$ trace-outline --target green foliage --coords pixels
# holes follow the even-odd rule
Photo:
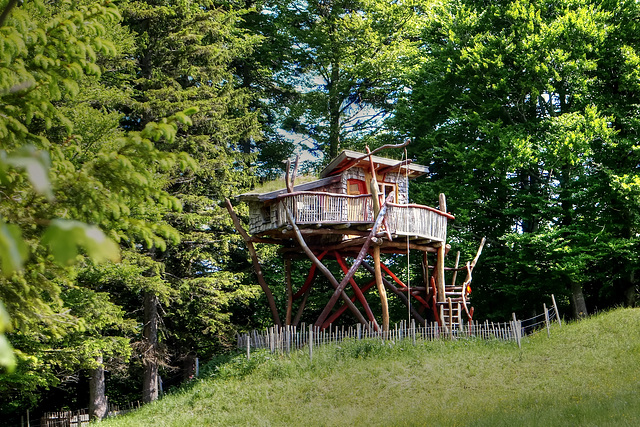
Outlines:
[[[418,1],[399,3],[365,0],[361,1],[306,2],[296,3],[277,1],[267,2],[266,8],[273,17],[278,33],[286,35],[289,47],[281,51],[278,60],[288,65],[277,77],[290,92],[281,124],[284,130],[302,135],[312,141],[311,149],[324,151],[330,158],[336,156],[340,149],[362,144],[359,140],[380,130],[381,118],[393,111],[395,100],[403,88],[398,76],[420,63],[418,35],[426,2]]]
[[[602,73],[611,66],[613,52],[621,48],[629,58],[638,46],[634,38],[612,38],[626,26],[617,17],[618,6],[577,1],[554,2],[519,0],[498,4],[470,1],[453,1],[437,6],[423,34],[424,50],[430,54],[408,81],[413,90],[407,93],[394,120],[398,130],[412,134],[417,142],[409,149],[419,162],[430,166],[429,182],[411,187],[415,200],[431,205],[441,191],[448,196],[448,208],[457,216],[451,238],[467,246],[485,236],[490,240],[474,276],[473,302],[481,316],[500,317],[507,312],[524,310],[551,293],[573,299],[573,312],[584,311],[587,307],[578,307],[583,289],[588,305],[609,305],[613,300],[602,300],[600,290],[612,287],[611,270],[605,260],[622,256],[608,251],[609,243],[634,236],[638,224],[632,200],[619,183],[632,182],[637,173],[638,158],[629,123],[634,114],[627,108],[640,93],[624,88],[624,97],[610,96],[631,75],[624,73]],[[632,304],[638,289],[632,272],[636,267],[635,255],[624,260],[627,279],[616,303]]]

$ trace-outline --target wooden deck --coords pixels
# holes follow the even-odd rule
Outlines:
[[[287,206],[293,214],[296,224],[302,227],[308,226],[341,229],[345,229],[344,233],[348,235],[350,228],[366,229],[371,227],[374,222],[371,196],[367,194],[363,195],[349,195],[320,192],[307,192],[304,191],[280,195],[276,201],[263,210],[261,218],[252,218],[250,225],[250,233],[254,235],[268,234],[272,231],[286,228],[288,224],[286,213]],[[435,242],[442,242],[446,241],[447,221],[453,216],[431,207],[413,204],[407,205],[389,203],[386,219],[389,230],[392,236],[408,236],[412,238],[429,240]]]

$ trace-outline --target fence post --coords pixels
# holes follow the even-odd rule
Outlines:
[[[545,316],[545,323],[548,336],[548,338],[550,338],[550,334],[549,319],[548,311],[545,303],[543,303],[544,312]]]
[[[246,354],[247,360],[250,360],[250,336],[248,333],[247,335],[246,350]]]
[[[412,340],[414,347],[416,344],[416,328],[415,319],[411,319],[411,326]]]
[[[514,312],[512,313],[513,319],[513,324],[512,322],[514,335],[519,348],[521,348],[520,333],[519,323],[517,320],[515,313]]]
[[[268,334],[269,336],[270,353],[274,353],[275,349],[275,341],[274,328],[272,327],[273,328],[269,328]]]
[[[561,319],[560,318],[559,313],[554,295],[553,294],[551,295],[557,320],[560,327],[562,327]]]
[[[313,353],[313,324],[312,324],[310,325],[309,326],[309,353],[310,361],[312,361]]]
[[[290,325],[286,325],[285,329],[286,339],[286,351],[288,355],[290,353],[291,341],[291,329]]]

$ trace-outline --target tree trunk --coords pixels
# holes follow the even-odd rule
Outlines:
[[[99,356],[95,358],[99,366],[93,370],[89,383],[90,390],[89,413],[91,420],[102,420],[107,415],[108,409],[107,400],[105,392],[105,376],[102,356]]]
[[[332,60],[331,67],[331,80],[329,83],[329,119],[330,123],[329,138],[329,158],[335,158],[338,154],[340,143],[340,110],[341,102],[338,85],[340,77],[339,70],[339,64],[337,60]]]
[[[148,403],[158,399],[158,298],[153,292],[145,292],[144,299],[144,317],[145,321],[144,330],[144,354],[143,359],[144,371],[143,394],[143,402]]]
[[[586,317],[588,313],[581,285],[577,282],[572,280],[571,283],[571,300],[575,318],[578,319]]]
[[[638,290],[637,281],[635,278],[635,271],[632,271],[629,275],[629,281],[627,286],[624,292],[625,301],[624,302],[626,307],[635,307],[638,299]]]

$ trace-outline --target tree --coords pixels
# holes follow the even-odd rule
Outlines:
[[[623,133],[628,119],[612,109],[612,98],[619,109],[629,112],[629,98],[611,97],[611,89],[634,75],[608,75],[605,71],[616,51],[634,51],[622,39],[609,36],[620,31],[619,17],[605,8],[581,1],[513,1],[497,3],[454,1],[437,10],[423,36],[429,58],[407,85],[412,87],[395,122],[400,131],[409,131],[417,140],[411,151],[421,163],[430,165],[430,182],[419,189],[421,200],[435,200],[435,192],[446,191],[451,210],[456,213],[456,239],[467,241],[487,234],[490,244],[473,282],[485,284],[475,296],[484,299],[484,311],[503,317],[504,301],[513,301],[513,308],[536,305],[545,294],[561,291],[572,300],[574,315],[587,314],[587,300],[597,302],[600,290],[609,285],[601,282],[591,295],[582,292],[598,280],[611,281],[597,271],[606,267],[605,259],[615,255],[605,248],[619,247],[621,222],[630,224],[630,218],[613,217],[612,210],[630,198],[621,191],[621,181],[637,175],[633,144]]]
[[[234,304],[242,305],[256,296],[255,286],[246,282],[246,254],[234,232],[230,218],[220,204],[224,198],[239,193],[254,183],[252,166],[255,156],[245,145],[260,138],[258,116],[254,94],[250,84],[243,85],[240,64],[246,63],[259,39],[242,29],[241,20],[245,12],[222,4],[192,1],[173,5],[169,7],[151,2],[129,2],[123,10],[124,24],[134,32],[139,43],[135,58],[139,73],[130,81],[134,89],[132,102],[118,106],[125,114],[124,127],[135,129],[147,122],[193,105],[199,107],[199,112],[191,117],[193,124],[188,128],[181,128],[175,140],[162,146],[166,150],[188,152],[198,164],[198,168],[186,173],[177,172],[167,177],[165,189],[182,203],[183,210],[166,215],[164,219],[180,233],[181,243],[169,245],[165,250],[150,251],[148,255],[155,261],[163,264],[163,277],[175,291],[174,299],[163,301],[164,342],[172,364],[182,363],[187,367],[195,356],[208,356],[228,346],[228,337],[233,335],[230,310]],[[153,313],[153,295],[148,295],[147,312]],[[149,328],[150,335],[154,335],[154,328]]]
[[[273,1],[266,4],[265,8],[274,18],[280,31],[288,35],[291,51],[286,51],[281,60],[288,64],[288,71],[283,71],[280,76],[281,86],[297,91],[297,96],[288,103],[282,124],[283,129],[303,135],[313,141],[312,149],[324,151],[330,158],[337,156],[340,149],[354,146],[358,140],[369,136],[380,128],[381,118],[390,113],[404,87],[398,78],[402,71],[415,65],[419,60],[417,53],[417,29],[424,16],[425,3],[420,1],[397,3],[380,2],[375,0],[347,1],[332,1],[287,2]]]
[[[166,240],[178,241],[179,235],[161,219],[167,211],[180,209],[180,202],[164,190],[166,172],[184,171],[186,166],[196,167],[188,155],[161,151],[157,145],[173,143],[179,123],[188,125],[195,108],[146,125],[142,130],[125,133],[118,129],[119,115],[101,110],[98,98],[83,99],[77,94],[96,94],[96,80],[100,70],[96,63],[113,53],[112,44],[99,36],[105,34],[105,23],[116,29],[119,13],[111,4],[90,3],[83,5],[43,5],[38,3],[10,4],[3,8],[4,35],[2,94],[0,131],[3,139],[0,210],[3,236],[2,258],[4,263],[0,294],[10,316],[14,331],[9,335],[18,356],[16,372],[2,375],[3,411],[37,401],[39,390],[60,383],[68,373],[83,369],[100,370],[101,359],[117,355],[126,359],[130,351],[126,320],[104,293],[80,286],[75,281],[75,270],[66,265],[85,253],[95,259],[118,258],[116,240],[124,246],[146,246],[164,249]],[[86,299],[87,307],[74,303],[73,293],[81,293]],[[111,337],[105,328],[121,328],[124,335]],[[85,310],[94,301],[100,313]],[[61,349],[74,346],[83,350],[70,353]],[[29,257],[18,272],[27,252],[22,248],[29,248]],[[109,240],[101,230],[108,230]]]

